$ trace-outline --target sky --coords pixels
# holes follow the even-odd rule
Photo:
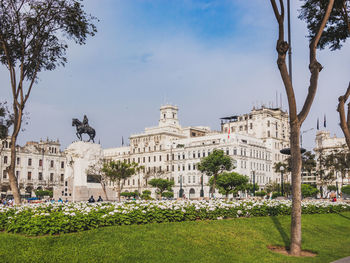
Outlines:
[[[90,125],[96,129],[96,142],[100,142],[103,148],[117,147],[132,134],[141,133],[145,127],[157,126],[159,118],[159,107],[167,103],[179,106],[179,117],[181,126],[209,126],[214,130],[220,130],[220,118],[229,115],[248,113],[254,106],[276,104],[276,93],[282,97],[282,108],[287,110],[287,101],[282,81],[276,64],[277,54],[275,49],[277,37],[277,24],[269,1],[252,0],[84,0],[86,11],[100,19],[95,23],[99,32],[82,46],[69,42],[68,63],[54,71],[42,72],[26,107],[29,117],[28,124],[17,140],[21,146],[27,141],[38,141],[42,139],[60,139],[62,150],[76,140],[75,129],[72,125],[72,118],[82,119],[85,113],[88,117]],[[320,74],[318,91],[309,115],[302,126],[304,147],[311,150],[314,146],[317,117],[322,128],[324,114],[327,118],[327,128],[333,135],[342,136],[337,111],[337,98],[345,92],[349,81],[350,59],[350,46],[346,43],[341,51],[332,52],[327,49],[318,52],[318,60],[324,67]],[[300,1],[292,1],[292,31],[293,81],[299,110],[301,108],[307,93],[310,74],[308,68],[308,42],[306,24],[297,18]],[[11,101],[8,71],[0,65],[0,99]]]

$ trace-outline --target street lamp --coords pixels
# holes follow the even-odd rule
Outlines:
[[[180,175],[180,184],[179,197],[182,198],[183,196],[183,191],[184,191],[182,187],[182,175]]]
[[[204,197],[203,181],[204,178],[202,173],[201,178],[201,184],[200,197]]]
[[[283,177],[283,173],[285,168],[283,167],[285,166],[281,166],[280,168],[281,174],[281,192],[282,196],[284,196],[284,192],[283,181],[284,183]]]

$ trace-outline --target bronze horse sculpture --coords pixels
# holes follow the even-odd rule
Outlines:
[[[85,124],[77,119],[75,118],[73,118],[72,121],[72,126],[76,126],[76,134],[78,138],[78,139],[82,140],[82,134],[84,134],[84,133],[89,135],[89,143],[92,139],[92,142],[94,142],[95,134],[95,129],[94,129],[87,124],[87,121],[86,122]],[[84,123],[86,118],[86,121],[87,119],[85,115],[84,118]]]

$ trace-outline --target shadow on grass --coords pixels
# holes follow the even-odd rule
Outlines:
[[[340,213],[337,212],[335,213],[342,217],[346,219],[350,220],[350,217],[344,215]]]
[[[270,217],[276,228],[280,234],[283,240],[284,244],[286,248],[289,248],[290,242],[289,238],[287,234],[283,228],[280,222],[277,217],[273,216]]]

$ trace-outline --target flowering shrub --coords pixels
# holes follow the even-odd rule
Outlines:
[[[210,201],[138,201],[119,203],[97,203],[89,204],[84,202],[78,203],[37,204],[14,207],[0,207],[0,231],[5,231],[15,233],[23,233],[29,235],[35,235],[54,234],[74,232],[97,228],[103,226],[122,225],[185,221],[202,220],[208,219],[213,220],[227,218],[261,216],[290,215],[291,209],[291,201],[285,200],[257,201],[237,201],[229,202],[217,200]],[[338,202],[334,203],[322,201],[308,201],[302,203],[302,214],[329,213],[350,211],[350,205],[345,203]]]

